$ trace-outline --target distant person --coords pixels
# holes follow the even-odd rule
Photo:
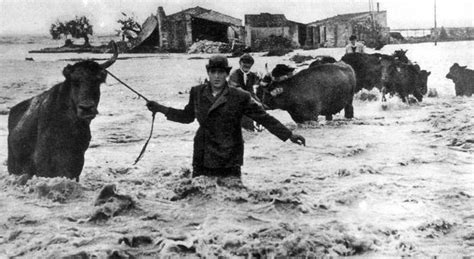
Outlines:
[[[169,120],[181,123],[192,123],[196,118],[199,123],[199,127],[194,138],[193,167],[192,177],[196,177],[201,175],[226,177],[231,176],[240,178],[243,161],[244,142],[242,137],[241,120],[243,115],[247,116],[261,124],[277,137],[284,141],[288,139],[297,144],[305,145],[305,139],[301,136],[293,133],[276,119],[267,113],[259,103],[246,91],[233,87],[229,87],[226,79],[231,69],[228,65],[227,57],[218,55],[210,57],[206,67],[209,80],[203,84],[191,88],[189,102],[182,110],[164,106],[154,101],[147,102],[147,106],[150,111],[163,113]]]
[[[365,53],[365,47],[363,43],[357,41],[357,37],[354,35],[353,35],[349,37],[350,42],[346,47],[346,52],[347,54],[352,53]]]
[[[253,96],[255,96],[255,89],[259,86],[260,80],[259,76],[254,72],[250,71],[254,63],[254,59],[250,54],[246,53],[241,56],[239,60],[239,68],[235,70],[230,74],[229,79],[229,85],[235,87],[241,88],[249,93]]]
[[[240,88],[250,93],[252,97],[257,99],[256,96],[256,90],[260,83],[260,79],[255,72],[250,71],[254,63],[254,59],[250,54],[246,53],[241,56],[239,60],[239,68],[235,70],[230,74],[229,79],[229,86]],[[259,125],[255,125],[254,121],[249,118],[245,116],[242,119],[242,127],[247,130],[254,131],[260,129]]]

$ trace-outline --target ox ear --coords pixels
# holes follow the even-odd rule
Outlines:
[[[467,68],[467,64],[466,66],[459,66],[460,68],[465,69]]]
[[[72,72],[72,67],[69,63],[63,70],[63,74],[67,80],[68,79],[69,79]]]
[[[431,71],[428,71],[427,74],[427,76],[431,75]]]

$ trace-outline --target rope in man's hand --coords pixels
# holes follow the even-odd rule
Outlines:
[[[144,145],[140,153],[133,164],[134,165],[135,165],[140,161],[144,154],[148,144],[151,139],[153,133],[156,111],[152,111],[152,121],[151,126],[150,133],[147,140]],[[147,98],[143,95],[134,89],[118,78],[109,71],[107,69],[106,72],[120,83],[136,94],[140,97],[142,98],[148,103],[150,102],[148,98]]]

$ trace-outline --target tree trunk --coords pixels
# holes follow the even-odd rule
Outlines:
[[[85,42],[84,40],[84,46],[90,46],[89,39],[89,38],[86,34],[84,37]]]

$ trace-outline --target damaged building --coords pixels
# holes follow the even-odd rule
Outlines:
[[[371,12],[365,12],[344,14],[317,21],[307,24],[307,36],[305,44],[308,47],[343,47],[348,44],[349,40],[348,40],[351,35],[356,35],[359,40],[365,41],[367,46],[374,47],[378,43],[388,43],[390,30],[387,26],[387,11],[379,11],[377,7],[377,11]]]
[[[157,14],[149,16],[142,27],[143,29],[135,43],[133,49],[147,49],[152,48],[159,50],[182,52],[186,51],[194,42],[201,40],[205,40],[229,43],[236,41],[244,41],[243,28],[241,20],[218,12],[197,6],[197,7],[187,9],[167,16],[162,7],[158,7]]]
[[[287,48],[293,48],[344,47],[348,42],[350,36],[355,35],[369,47],[376,48],[388,43],[390,30],[387,26],[387,11],[379,11],[377,4],[377,11],[343,14],[306,24],[288,20],[284,14],[275,14],[265,13],[245,15],[245,26],[242,26],[242,20],[208,9],[197,6],[167,16],[162,7],[158,7],[156,14],[149,16],[142,26],[142,30],[129,48],[131,52],[152,52],[159,51],[186,52],[195,42],[204,40],[227,43],[232,46],[236,42],[243,44],[256,50],[261,48],[262,42],[267,43],[273,40],[283,40],[284,44],[288,43]]]
[[[272,36],[279,36],[287,39],[291,41],[293,47],[300,47],[304,45],[306,41],[306,25],[286,19],[285,15],[281,14],[259,13],[261,14],[253,14],[245,15],[245,45],[255,48],[258,41]]]

